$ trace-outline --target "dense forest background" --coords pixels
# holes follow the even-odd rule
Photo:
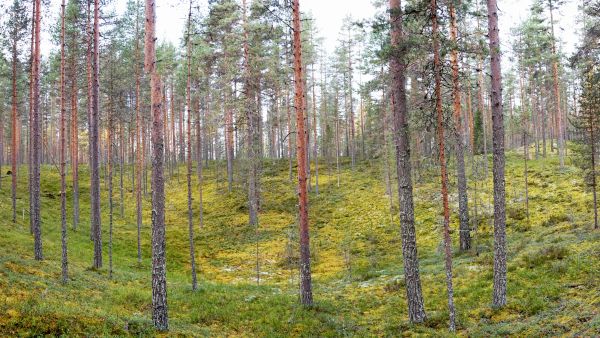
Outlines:
[[[565,53],[557,21],[566,0],[532,0],[525,19],[513,27],[499,27],[497,0],[374,0],[375,16],[362,20],[346,17],[334,47],[327,45],[314,18],[302,9],[302,0],[232,0],[186,1],[186,23],[177,42],[157,40],[155,1],[127,0],[124,12],[116,12],[116,0],[7,1],[0,4],[0,245],[0,332],[4,335],[152,335],[162,333],[187,336],[345,336],[452,335],[493,336],[600,335],[600,252],[596,195],[600,68],[600,1],[581,2],[577,12],[581,33],[574,53]],[[51,47],[42,41],[43,32],[51,32]]]

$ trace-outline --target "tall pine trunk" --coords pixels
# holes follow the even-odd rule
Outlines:
[[[461,117],[461,105],[458,52],[457,42],[458,34],[456,11],[454,3],[455,0],[449,0],[450,24],[450,28],[451,40],[454,46],[451,52],[452,82],[452,91],[455,132],[455,140],[456,162],[457,177],[459,204],[459,217],[460,223],[459,227],[460,249],[464,251],[469,249],[471,245],[468,208],[467,182],[465,170],[463,132]]]
[[[155,328],[160,331],[168,331],[168,325],[167,288],[166,275],[166,260],[165,217],[164,211],[165,207],[164,180],[164,147],[161,105],[161,83],[160,78],[155,68],[156,59],[155,42],[155,0],[145,0],[145,15],[146,19],[145,30],[145,70],[150,76],[152,128],[152,195],[152,317]]]
[[[441,189],[444,219],[443,224],[443,237],[445,257],[445,266],[449,316],[449,330],[453,332],[456,328],[455,321],[455,311],[453,294],[451,240],[449,230],[450,215],[448,197],[448,180],[446,160],[445,155],[444,122],[441,87],[442,77],[440,54],[440,45],[438,33],[437,4],[437,0],[431,0],[431,14],[434,62],[435,94],[435,106],[437,118],[437,130],[440,168],[441,172]],[[453,86],[454,108],[457,109],[456,94],[454,91],[458,89]],[[452,4],[450,8],[451,22],[454,18]],[[453,68],[456,55],[452,53],[452,64]],[[453,77],[458,74],[458,69],[453,69]],[[463,162],[463,175],[464,173],[464,160]],[[459,137],[458,143],[462,143]],[[450,31],[454,31],[454,26]],[[454,32],[450,32],[455,37]],[[456,110],[454,112],[456,120]],[[454,70],[457,70],[455,75]]]
[[[62,0],[61,7],[61,35],[60,39],[61,49],[60,78],[60,154],[61,198],[61,238],[62,258],[61,262],[62,282],[66,283],[68,279],[67,239],[66,200],[66,179],[65,175],[66,167],[66,155],[65,151],[66,145],[66,130],[65,85],[65,0]]]
[[[43,255],[41,233],[40,200],[40,172],[42,147],[41,132],[41,121],[39,96],[40,90],[40,34],[41,12],[41,5],[40,0],[35,0],[35,14],[34,18],[35,24],[35,28],[34,32],[35,36],[33,59],[33,102],[31,139],[30,143],[32,148],[32,171],[31,175],[32,181],[30,182],[32,194],[32,200],[30,213],[32,220],[32,227],[34,238],[34,251],[36,260],[43,260]]]
[[[99,116],[100,112],[99,101],[99,39],[99,0],[94,0],[94,10],[92,66],[92,105],[90,125],[91,149],[91,162],[90,166],[91,176],[91,219],[93,234],[94,248],[93,267],[97,269],[102,268],[102,240],[100,199],[99,152]]]
[[[136,10],[136,29],[135,58],[136,62],[135,66],[135,87],[136,107],[135,105],[136,115],[135,144],[136,148],[135,155],[136,164],[135,168],[135,188],[136,210],[137,240],[137,261],[140,265],[142,261],[141,242],[141,231],[143,219],[142,210],[142,177],[144,154],[141,146],[142,142],[142,120],[141,111],[140,70],[138,65],[140,53],[139,52],[139,17]]]
[[[305,112],[305,95],[304,78],[302,62],[301,30],[300,17],[299,0],[293,0],[292,4],[293,18],[293,37],[295,100],[297,131],[297,149],[299,212],[300,252],[300,293],[301,303],[305,306],[312,306],[313,302],[311,273],[310,252],[309,226],[308,217],[308,205],[306,149]]]
[[[192,4],[192,0],[190,0],[189,5],[187,36],[187,72],[186,95],[187,121],[187,193],[188,215],[189,244],[192,284],[192,290],[197,290],[197,280],[195,258],[194,231],[193,220],[192,197],[192,186],[191,182],[192,176],[192,158],[191,117],[191,40],[190,42],[191,34],[191,24]]]
[[[410,160],[410,146],[408,134],[408,112],[406,104],[406,79],[405,74],[406,68],[404,51],[400,47],[404,40],[402,25],[401,0],[389,0],[390,9],[391,39],[392,54],[390,62],[390,67],[392,78],[391,91],[395,133],[394,138],[396,149],[396,163],[397,168],[402,249],[404,260],[404,268],[408,306],[409,320],[414,323],[423,322],[426,318],[420,278],[417,251],[411,171]]]
[[[249,220],[249,225],[254,226],[258,226],[258,182],[259,178],[258,167],[258,158],[260,155],[259,144],[258,118],[257,118],[259,106],[256,105],[255,96],[255,88],[252,76],[254,75],[250,68],[250,61],[248,28],[247,9],[246,0],[242,0],[243,8],[244,39],[243,43],[244,67],[244,88],[246,104],[247,138],[247,146],[249,166],[248,171],[248,198]]]
[[[19,142],[17,135],[17,125],[18,121],[17,112],[18,108],[17,83],[17,65],[18,61],[17,56],[17,42],[15,37],[12,47],[12,123],[11,130],[12,128],[11,165],[12,178],[11,183],[12,213],[12,220],[14,224],[16,221],[16,202],[18,170],[17,165]]]
[[[504,140],[503,106],[502,101],[502,80],[501,67],[500,44],[498,23],[497,0],[487,0],[488,12],[488,29],[491,66],[491,91],[493,142],[493,172],[494,194],[494,262],[493,295],[493,306],[500,307],[506,305],[507,264],[506,259],[506,235],[505,212],[505,179],[504,171],[505,167]]]

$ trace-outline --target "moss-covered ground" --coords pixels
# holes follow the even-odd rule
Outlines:
[[[237,177],[233,192],[228,193],[223,171],[216,175],[214,162],[205,169],[204,196],[204,228],[199,228],[197,192],[194,201],[197,258],[200,282],[199,291],[191,291],[187,221],[187,196],[183,166],[167,181],[166,194],[168,295],[171,335],[192,336],[353,336],[448,335],[446,298],[440,230],[442,215],[437,168],[422,169],[415,176],[416,223],[421,276],[428,322],[412,326],[407,319],[396,196],[392,212],[385,191],[384,171],[380,161],[362,162],[353,169],[343,161],[339,187],[334,166],[320,165],[318,194],[310,193],[310,222],[315,306],[307,310],[298,305],[296,198],[294,183],[289,180],[287,160],[269,161],[263,163],[261,214],[259,230],[248,226],[243,175]],[[506,174],[508,253],[508,305],[500,310],[491,307],[493,256],[493,206],[490,159],[488,178],[475,181],[470,173],[470,210],[474,223],[472,251],[462,253],[457,250],[457,218],[454,212],[452,222],[454,249],[454,280],[458,335],[469,336],[515,335],[520,336],[573,335],[600,336],[600,232],[593,230],[592,194],[584,185],[582,172],[571,165],[560,171],[555,157],[529,161],[529,219],[525,212],[523,160],[519,153],[508,153]],[[155,336],[151,323],[150,194],[144,196],[143,263],[137,264],[135,205],[131,189],[130,168],[125,168],[123,215],[120,211],[119,176],[115,175],[114,276],[108,279],[108,203],[103,179],[102,218],[105,266],[99,270],[90,269],[93,249],[89,236],[89,199],[88,168],[81,168],[81,222],[77,230],[72,229],[71,195],[69,190],[69,255],[70,281],[67,285],[60,284],[60,219],[59,176],[54,165],[45,167],[42,173],[42,229],[45,261],[33,261],[33,239],[29,232],[26,169],[24,165],[19,176],[18,223],[11,223],[10,181],[5,176],[0,191],[0,336],[66,335],[107,336],[118,335]],[[456,183],[451,181],[451,200],[453,211],[457,211]],[[483,176],[483,166],[479,165],[479,176]],[[257,256],[260,280],[257,284]]]

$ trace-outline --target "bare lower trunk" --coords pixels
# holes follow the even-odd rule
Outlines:
[[[292,6],[293,12],[293,38],[295,98],[297,130],[297,149],[299,209],[300,254],[300,296],[302,305],[307,306],[312,306],[313,302],[311,273],[308,210],[306,147],[306,133],[304,124],[305,104],[305,96],[302,63],[301,31],[300,18],[299,0],[293,0]]]
[[[40,71],[40,35],[41,13],[41,7],[40,0],[35,0],[35,31],[34,29],[35,38],[33,58],[33,99],[32,122],[31,140],[32,158],[31,186],[32,196],[30,216],[32,220],[32,227],[34,238],[34,254],[36,260],[42,260],[43,256],[41,232],[40,201],[40,172],[42,145],[41,134],[41,123],[39,95],[40,89],[40,81],[39,77]]]
[[[91,163],[90,167],[91,173],[91,219],[93,232],[94,248],[93,268],[102,268],[102,242],[100,200],[99,153],[99,81],[99,0],[94,0],[93,62],[92,94],[91,128],[90,132],[91,138]]]
[[[455,132],[455,141],[457,177],[459,204],[459,217],[460,223],[459,227],[460,249],[464,251],[470,249],[471,245],[468,206],[467,183],[465,170],[463,132],[461,117],[461,105],[460,86],[458,56],[458,50],[454,47],[451,53],[452,81],[453,85],[452,93],[453,101]],[[453,0],[449,0],[451,40],[456,45],[458,33],[456,11]]]
[[[18,150],[17,126],[17,85],[17,50],[16,41],[14,41],[13,46],[12,73],[12,131],[11,136],[12,136],[11,159],[11,171],[12,175],[11,178],[12,188],[11,193],[13,214],[12,212],[12,219],[13,223],[16,223],[16,203],[18,170],[17,166]]]
[[[66,144],[66,128],[65,123],[66,119],[65,96],[65,42],[65,0],[62,0],[61,9],[61,37],[60,41],[61,47],[60,84],[60,158],[61,194],[61,246],[62,250],[61,261],[62,283],[66,283],[68,279],[67,239],[66,200],[66,179],[65,175],[66,163],[66,156],[65,152]]]
[[[161,105],[161,82],[155,67],[156,60],[155,47],[155,5],[154,0],[146,0],[145,14],[146,18],[145,53],[145,71],[150,74],[151,90],[152,134],[152,219],[152,317],[155,328],[160,331],[168,331],[168,323],[167,288],[166,275],[166,252],[165,229],[165,216],[164,212],[165,206],[164,181],[164,147]]]
[[[191,115],[191,43],[190,38],[192,6],[192,0],[190,0],[188,17],[187,38],[187,83],[186,90],[187,126],[187,182],[188,216],[189,243],[192,285],[192,290],[197,290],[197,281],[195,257],[194,232],[193,220],[192,197],[192,186],[191,182],[192,176],[192,160]],[[198,164],[200,167],[201,163]]]
[[[426,319],[420,278],[416,239],[413,198],[413,192],[410,162],[410,145],[408,135],[408,113],[406,105],[406,97],[405,86],[406,82],[405,73],[406,68],[403,51],[399,50],[403,39],[401,7],[400,0],[390,0],[391,30],[391,43],[394,55],[391,57],[390,68],[392,75],[392,104],[394,116],[397,174],[398,174],[398,185],[402,249],[404,260],[404,268],[408,307],[409,320],[414,323],[422,322]]]
[[[135,158],[136,162],[135,169],[135,188],[136,210],[137,238],[137,261],[140,265],[142,261],[141,242],[141,230],[143,222],[142,207],[142,175],[144,163],[143,162],[144,158],[143,149],[141,146],[143,137],[142,130],[142,126],[143,122],[141,114],[141,110],[140,71],[138,65],[135,66],[136,106],[135,105],[136,113],[135,146]],[[139,42],[138,27],[139,23],[137,12],[136,14],[136,27],[135,60],[139,59]]]
[[[494,198],[494,272],[493,295],[493,306],[500,307],[506,305],[507,264],[506,259],[506,236],[505,213],[505,186],[504,169],[505,165],[504,144],[504,132],[502,98],[502,84],[501,67],[500,44],[498,22],[497,4],[496,0],[488,0],[488,28],[491,65],[491,91],[493,126],[493,147],[494,159],[493,164]]]
[[[250,55],[248,43],[248,26],[246,10],[246,0],[243,0],[244,40],[243,44],[244,60],[244,87],[246,103],[247,139],[247,145],[249,166],[248,175],[248,197],[249,225],[254,226],[258,226],[258,210],[259,206],[258,199],[258,157],[260,156],[259,143],[260,141],[259,132],[258,118],[260,106],[255,105],[255,84],[252,77],[254,76],[250,68]]]
[[[442,80],[441,68],[441,64],[439,52],[440,46],[438,33],[437,4],[437,0],[431,0],[431,12],[434,60],[435,94],[435,104],[437,116],[437,130],[438,138],[439,158],[441,174],[441,189],[444,219],[443,224],[443,237],[445,257],[445,266],[449,316],[449,330],[453,332],[456,330],[455,319],[455,311],[453,293],[452,270],[451,240],[449,232],[450,213],[448,199],[448,179],[445,155],[444,126],[444,120],[442,102],[441,84]],[[454,97],[454,107],[456,110],[456,94],[457,88],[455,87],[453,91]],[[450,9],[452,19],[454,16],[454,10],[451,4]],[[454,67],[455,54],[453,53],[452,59]],[[459,138],[458,143],[463,143]],[[463,175],[464,173],[464,161],[463,163]],[[458,73],[457,67],[455,71]]]

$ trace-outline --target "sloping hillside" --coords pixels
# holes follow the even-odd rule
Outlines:
[[[204,227],[199,229],[197,189],[194,194],[197,260],[199,265],[200,291],[190,291],[185,168],[179,168],[180,176],[171,177],[167,185],[167,242],[168,296],[172,335],[205,336],[391,336],[415,334],[447,335],[446,297],[441,242],[441,205],[436,167],[418,172],[415,193],[418,247],[428,321],[424,325],[411,326],[407,319],[397,209],[390,213],[382,162],[362,162],[353,170],[344,162],[338,186],[335,166],[322,165],[319,171],[319,195],[310,192],[311,244],[316,307],[306,310],[297,304],[297,238],[295,185],[288,180],[287,161],[263,163],[262,198],[259,229],[247,226],[246,194],[239,174],[234,191],[228,194],[223,175],[215,176],[215,162],[205,170],[204,201]],[[469,171],[471,216],[477,219],[472,252],[457,252],[457,219],[453,217],[455,297],[459,335],[479,336],[502,335],[536,336],[547,335],[600,335],[600,232],[592,230],[591,194],[585,190],[580,171],[571,166],[560,172],[555,158],[529,161],[529,221],[524,208],[523,160],[516,154],[509,154],[507,163],[508,285],[508,306],[501,310],[491,309],[492,267],[492,232],[491,161],[488,179],[475,181]],[[81,175],[82,219],[79,229],[69,231],[70,283],[60,284],[60,204],[58,196],[59,177],[55,167],[47,166],[42,173],[42,227],[45,261],[33,261],[33,245],[26,214],[20,215],[17,225],[11,222],[10,188],[4,179],[0,197],[0,335],[153,335],[151,316],[149,193],[146,197],[142,265],[137,263],[135,204],[126,167],[123,215],[120,214],[119,175],[116,179],[113,256],[114,278],[108,278],[108,208],[106,195],[102,197],[105,267],[98,271],[91,269],[92,243],[89,239],[89,187],[86,169]],[[18,210],[28,210],[25,166],[20,172]],[[456,211],[456,188],[451,185],[451,204]],[[257,284],[257,257],[260,280]]]

